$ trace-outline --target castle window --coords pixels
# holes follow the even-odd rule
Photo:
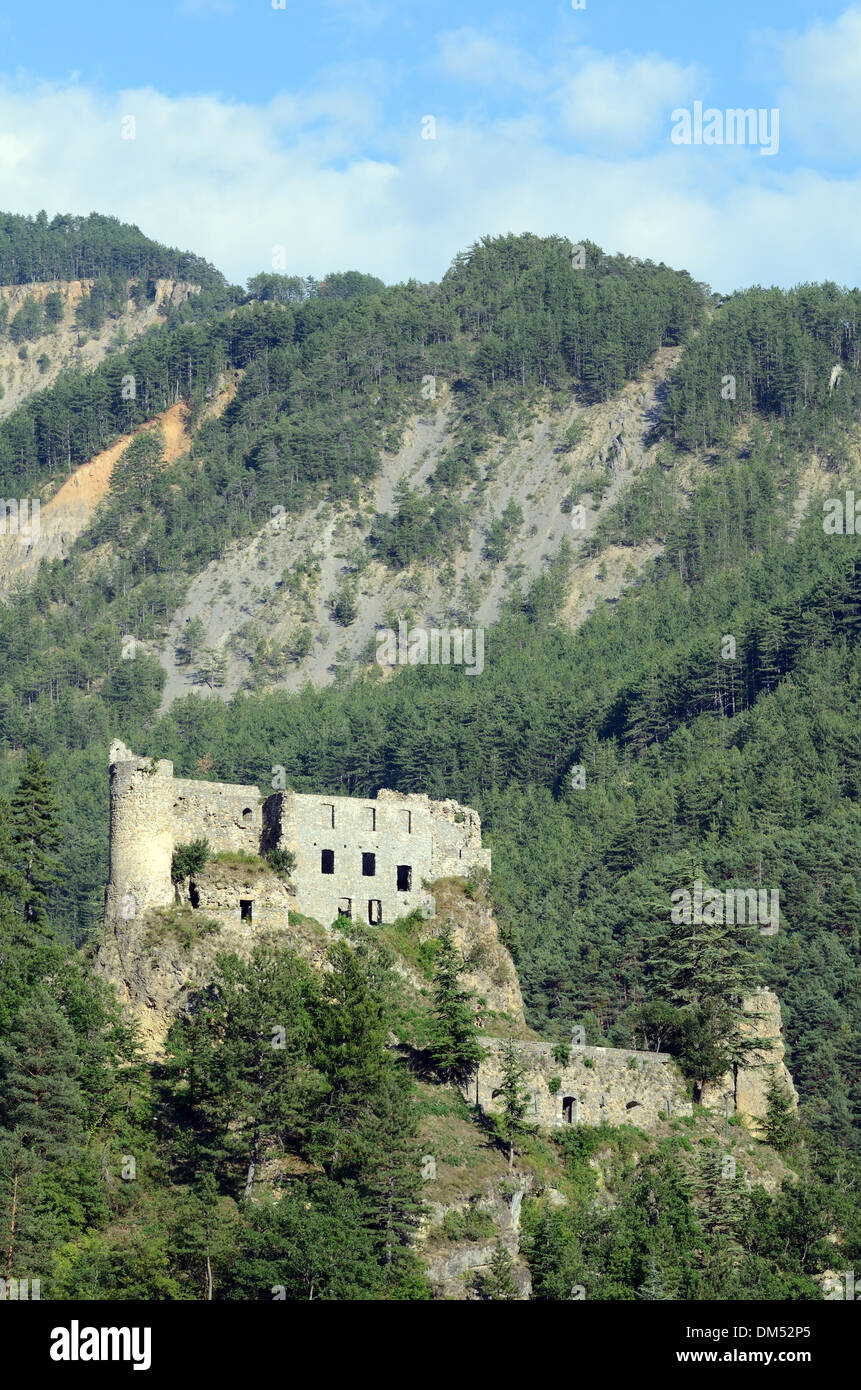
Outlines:
[[[376,869],[375,865],[376,857],[374,853],[364,852],[362,855],[362,872],[363,876],[375,876]]]
[[[240,908],[241,920],[243,921],[252,922],[252,900],[240,900]]]
[[[364,829],[372,831],[376,831],[376,809],[373,807],[364,807],[363,811]]]
[[[406,833],[411,833],[412,828],[411,821],[412,815],[411,811],[407,810],[402,812],[403,822],[403,828]]]
[[[324,849],[321,853],[321,873],[330,875],[335,873],[334,864],[334,850],[328,849]]]
[[[410,865],[397,865],[397,891],[402,892],[407,892],[411,890],[412,882],[412,870]]]
[[[189,883],[189,898],[192,908],[199,908],[200,899],[200,895],[196,885],[191,880]]]
[[[641,1102],[634,1100],[626,1103],[626,1111],[636,1107],[641,1107]]]
[[[579,1104],[576,1097],[566,1096],[562,1102],[562,1112],[563,1122],[570,1124],[577,1123],[579,1119]]]
[[[333,803],[324,804],[321,809],[321,823],[324,828],[335,828],[335,807]]]
[[[252,824],[253,814],[251,807],[245,807],[242,812],[242,820],[244,825],[249,826]]]
[[[368,905],[368,920],[371,925],[382,924],[382,905],[380,900],[369,900]]]
[[[344,898],[339,900],[338,911],[338,916],[343,916],[348,918],[352,918],[352,900],[349,898]]]

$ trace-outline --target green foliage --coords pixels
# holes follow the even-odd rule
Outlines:
[[[358,615],[358,606],[356,589],[355,584],[346,581],[340,588],[331,600],[331,610],[333,618],[342,626],[347,627],[354,623]]]
[[[798,1125],[795,1115],[792,1099],[774,1067],[769,1072],[766,1094],[766,1113],[761,1123],[762,1132],[765,1139],[770,1145],[779,1151],[787,1150],[798,1138]]]
[[[44,310],[42,302],[33,297],[28,296],[23,302],[21,307],[10,321],[8,330],[11,341],[18,344],[38,338],[44,330]]]
[[[711,318],[699,336],[693,341],[673,374],[658,425],[659,433],[685,448],[728,444],[738,426],[756,416],[785,423],[786,438],[795,445],[826,442],[826,456],[832,455],[838,442],[834,425],[856,418],[861,399],[853,329],[861,298],[858,290],[846,291],[828,282],[817,285],[804,285],[788,292],[757,287],[732,296]],[[832,371],[836,363],[848,369],[833,386]]]
[[[480,1298],[487,1301],[513,1301],[519,1298],[518,1290],[512,1274],[513,1261],[502,1243],[497,1243],[487,1273],[476,1277],[476,1288]]]
[[[176,845],[173,852],[171,867],[171,878],[173,882],[177,883],[202,872],[211,855],[211,847],[207,839],[200,838],[185,844]]]
[[[458,979],[466,966],[455,944],[451,926],[448,922],[438,939],[433,978],[433,1016],[429,1052],[434,1065],[440,1074],[450,1080],[471,1074],[483,1053],[475,1034],[474,996],[470,993],[459,988]]]
[[[453,1242],[466,1241],[475,1242],[486,1239],[495,1233],[495,1224],[489,1212],[480,1208],[474,1199],[462,1210],[450,1210],[446,1212],[442,1224],[442,1229],[447,1239]]]
[[[244,305],[215,276],[105,219],[6,220],[0,238],[6,284],[71,273],[101,282],[82,315],[84,332],[113,312],[125,285],[142,304],[159,273],[197,279],[206,291],[161,327],[88,373],[69,372],[0,422],[0,469],[8,497],[30,493],[183,397],[195,419],[226,373],[242,373],[230,407],[202,425],[187,459],[161,469],[157,432],[138,431],[89,534],[28,584],[14,584],[0,613],[0,790],[12,797],[24,750],[41,750],[55,786],[32,764],[16,818],[0,816],[0,1231],[9,1231],[13,1189],[20,1205],[15,1272],[45,1271],[45,1296],[146,1298],[315,1297],[427,1297],[409,1247],[420,1199],[410,1084],[386,1046],[399,1021],[386,960],[349,925],[322,984],[291,960],[226,963],[176,1033],[164,1075],[142,1072],[115,1004],[47,925],[82,943],[101,920],[107,844],[104,748],[117,734],[193,775],[206,757],[222,779],[267,785],[275,747],[295,789],[370,797],[383,785],[476,805],[495,858],[490,897],[505,941],[516,951],[530,1022],[550,1038],[589,1018],[589,1042],[672,1051],[698,1083],[740,1056],[738,998],[752,980],[779,990],[805,1142],[784,1133],[785,1106],[772,1104],[769,1132],[801,1171],[775,1195],[723,1186],[711,1154],[668,1133],[668,1147],[634,1164],[630,1144],[580,1129],[565,1136],[567,1208],[524,1203],[524,1231],[536,1298],[567,1299],[581,1285],[592,1299],[812,1299],[835,1253],[852,1262],[859,1251],[861,788],[861,544],[852,534],[823,541],[821,517],[812,514],[789,545],[786,519],[810,453],[847,469],[855,452],[858,406],[855,296],[826,285],[737,295],[702,324],[703,293],[685,275],[587,248],[586,271],[572,271],[564,238],[490,237],[459,257],[439,287],[258,276]],[[373,551],[396,569],[450,560],[469,534],[470,506],[446,491],[481,482],[482,455],[544,391],[604,400],[671,342],[686,344],[660,420],[661,453],[612,507],[589,545],[660,542],[663,554],[612,608],[601,604],[575,634],[557,619],[567,593],[568,553],[504,609],[481,681],[425,666],[340,689],[179,702],[158,718],[163,676],[154,657],[120,658],[123,636],[158,643],[191,575],[268,520],[276,502],[296,515],[312,502],[352,499],[375,478],[384,441],[396,440],[428,373],[452,386],[455,440],[426,490],[402,491],[373,528]],[[717,886],[780,886],[781,931],[764,938],[755,927],[689,936],[669,931],[670,893],[698,877]],[[388,939],[413,963],[432,964],[433,947],[397,923]],[[190,623],[186,654],[214,687],[219,674]],[[596,1204],[591,1144],[613,1187],[613,1205]],[[519,522],[490,536],[489,563],[498,563]],[[139,1155],[139,1181],[112,1180],[127,1153]],[[683,450],[710,450],[692,474],[676,467]],[[36,1135],[32,1084],[47,1098]],[[736,375],[735,401],[720,396],[724,374]],[[512,1071],[512,1134],[516,1143],[518,1081]],[[585,766],[586,787],[571,788],[572,764]],[[726,633],[736,636],[736,658],[721,655]],[[26,354],[28,317],[14,330]],[[283,1025],[283,1059],[269,1046]]]
[[[150,909],[147,915],[143,937],[143,944],[148,950],[160,946],[170,939],[174,940],[183,951],[190,951],[202,938],[218,933],[221,929],[221,922],[197,911],[188,904],[175,904],[167,907]]]
[[[224,285],[223,277],[200,258],[163,247],[147,238],[134,226],[121,223],[115,218],[94,213],[84,217],[60,213],[49,221],[44,211],[34,217],[3,214],[0,218],[0,284],[25,284],[33,281],[72,280],[124,273],[145,279],[162,277],[182,279],[210,287]]]
[[[63,295],[58,291],[51,291],[44,299],[44,314],[46,324],[50,327],[58,325],[63,320],[64,312]]]
[[[584,417],[577,417],[566,430],[563,437],[563,443],[561,447],[563,452],[570,452],[582,441],[588,430],[588,426]]]
[[[48,925],[47,907],[51,890],[57,880],[58,851],[61,843],[61,834],[58,810],[45,763],[38,753],[31,751],[26,755],[20,777],[11,800],[10,813],[11,856],[20,876],[19,904],[24,921],[44,930]]]
[[[529,1132],[525,1120],[528,1102],[525,1087],[525,1072],[513,1038],[509,1036],[503,1052],[502,1076],[499,1089],[501,1113],[497,1121],[502,1136],[507,1145],[509,1168],[513,1168],[516,1144]]]
[[[294,853],[282,846],[276,846],[265,854],[266,861],[275,873],[286,878],[290,877],[295,869],[296,863],[296,857]]]

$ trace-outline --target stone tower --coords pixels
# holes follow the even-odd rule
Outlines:
[[[174,844],[172,780],[174,767],[171,762],[138,758],[117,739],[110,748],[110,868],[106,896],[106,916],[110,919],[132,919],[139,916],[148,908],[166,906],[172,902],[171,864]]]

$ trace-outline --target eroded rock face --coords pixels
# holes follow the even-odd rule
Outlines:
[[[174,902],[165,908],[151,907],[127,919],[116,913],[109,915],[97,959],[97,969],[114,984],[120,997],[137,1024],[144,1053],[149,1061],[163,1057],[167,1033],[173,1020],[186,1009],[192,994],[212,981],[219,953],[231,953],[248,958],[257,946],[287,945],[314,968],[323,968],[325,953],[337,936],[312,923],[289,923],[290,894],[285,882],[273,873],[246,871],[216,862],[194,880],[187,880],[176,889]],[[178,928],[171,927],[171,912],[177,912]],[[211,922],[218,922],[217,930],[208,929]]]
[[[451,925],[453,939],[466,964],[461,980],[462,986],[484,1001],[484,1009],[504,1014],[520,1024],[525,1023],[523,1000],[515,966],[510,954],[500,940],[498,927],[489,904],[480,894],[471,899],[465,891],[463,883],[456,880],[444,880],[434,884],[431,893],[435,906],[435,914],[422,934],[423,939],[440,935],[447,923]]]
[[[519,1258],[520,1238],[520,1216],[523,1198],[534,1186],[533,1175],[518,1173],[506,1179],[485,1184],[479,1195],[444,1204],[428,1201],[425,1224],[419,1235],[419,1247],[430,1280],[438,1298],[464,1300],[475,1296],[473,1288],[474,1276],[488,1273],[496,1247],[500,1244],[514,1260],[512,1276],[522,1298],[528,1298],[531,1291],[531,1280],[528,1269]],[[490,1217],[496,1228],[494,1235],[484,1239],[453,1242],[442,1245],[437,1241],[429,1248],[422,1244],[449,1213],[463,1213],[471,1206]]]

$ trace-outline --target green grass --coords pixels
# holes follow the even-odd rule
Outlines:
[[[216,919],[202,916],[191,907],[174,905],[169,907],[152,909],[147,917],[143,941],[145,947],[152,948],[162,944],[172,937],[184,949],[188,950],[199,940],[220,931],[222,924]]]
[[[438,938],[432,937],[422,942],[419,938],[419,933],[425,925],[425,920],[418,910],[406,917],[398,918],[393,924],[383,927],[379,933],[379,939],[387,944],[408,964],[430,981],[433,976],[434,965],[439,948]]]
[[[220,851],[211,856],[211,862],[234,866],[262,868],[266,866],[260,856],[240,849],[236,850]]]

